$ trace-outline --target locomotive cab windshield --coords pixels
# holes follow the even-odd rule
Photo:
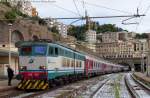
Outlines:
[[[47,46],[45,45],[35,45],[33,46],[25,46],[21,48],[20,53],[21,56],[46,56],[47,50]]]

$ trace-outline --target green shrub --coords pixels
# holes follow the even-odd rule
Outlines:
[[[27,17],[29,16],[25,14],[24,14],[19,10],[17,8],[13,8],[12,11],[14,14],[15,12],[18,16]]]
[[[9,20],[8,21],[12,23],[13,22],[14,22],[17,17],[17,16],[28,17],[28,15],[23,14],[23,13],[15,8],[14,8],[10,11],[5,13],[5,18]]]
[[[12,23],[13,22],[14,22],[17,16],[16,13],[12,12],[14,11],[10,11],[6,13],[5,14],[5,18],[9,20],[8,21]]]
[[[9,7],[11,7],[10,3],[5,0],[2,0],[0,3],[1,3]]]
[[[46,25],[47,24],[43,19],[39,19],[38,21],[40,25]]]

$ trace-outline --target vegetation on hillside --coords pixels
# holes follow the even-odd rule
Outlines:
[[[115,26],[117,25],[111,24],[105,24],[103,25],[98,25],[98,27],[96,31],[98,32],[96,33],[100,33],[111,32],[116,32],[123,31],[123,29],[118,27]]]
[[[7,3],[7,0],[4,1],[6,2],[0,2],[0,4],[5,5],[6,8],[9,8],[10,8],[9,12],[7,9],[6,10],[3,14],[4,14],[4,18],[8,19],[8,22],[13,22],[19,17],[26,18],[27,17],[31,20],[35,21],[39,21],[37,22],[41,25],[47,25],[47,23],[42,19],[38,16],[32,17],[28,16],[29,15],[23,14],[20,10],[20,9],[22,6],[19,1],[17,5],[12,7],[8,1]]]
[[[14,22],[15,20],[18,16],[27,17],[27,15],[22,13],[21,11],[16,8],[12,8],[12,10],[5,13],[5,18],[9,20],[9,22]]]
[[[87,31],[86,25],[78,26],[74,26],[72,25],[68,30],[68,35],[74,36],[77,40],[79,40],[84,41],[85,39],[85,35],[86,29]]]
[[[59,34],[59,32],[56,26],[54,26],[51,28],[51,32]]]
[[[143,34],[136,34],[135,38],[138,39],[143,39],[148,38],[148,35],[145,33],[141,33]]]
[[[11,7],[10,3],[8,2],[7,1],[7,0],[4,1],[6,2],[2,2],[1,0],[0,4],[1,3],[9,7]]]
[[[98,33],[112,32],[116,32],[123,31],[123,29],[115,26],[114,24],[107,24],[99,25],[99,23],[95,22],[97,23],[93,23],[90,25],[90,29],[94,30]],[[79,40],[84,41],[85,39],[85,33],[87,30],[87,26],[85,25],[81,25],[83,26],[71,26],[68,30],[68,34],[75,37],[75,39],[76,37],[78,41]]]

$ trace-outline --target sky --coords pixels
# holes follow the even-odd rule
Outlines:
[[[37,8],[37,9],[39,16],[43,18],[48,17],[56,18],[63,17],[78,17],[85,16],[85,10],[87,10],[88,15],[91,16],[106,16],[129,15],[133,15],[137,13],[137,7],[139,10],[139,14],[143,14],[147,15],[143,17],[134,18],[124,22],[129,23],[140,23],[138,24],[134,24],[126,25],[122,24],[122,21],[128,19],[128,17],[120,18],[109,18],[91,19],[100,23],[98,24],[115,24],[115,25],[131,32],[144,33],[149,33],[150,31],[150,0],[56,0],[54,1],[56,2],[32,2],[32,5]],[[70,24],[70,23],[75,20],[58,20],[66,24]],[[75,25],[81,25],[85,23],[84,21],[79,21],[74,24]],[[82,2],[84,1],[84,3]]]

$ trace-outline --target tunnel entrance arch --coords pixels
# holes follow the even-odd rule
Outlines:
[[[118,64],[129,67],[130,72],[131,70],[131,66],[133,66],[125,62],[122,62]]]

